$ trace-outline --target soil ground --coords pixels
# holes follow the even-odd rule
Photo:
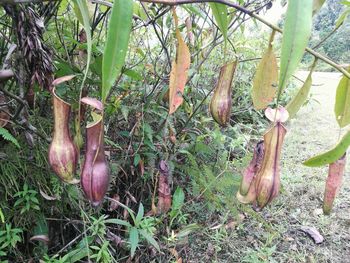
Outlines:
[[[329,262],[350,262],[350,187],[349,164],[343,182],[342,188],[334,204],[333,211],[329,217],[322,214],[322,205],[325,181],[328,171],[328,167],[316,168],[309,168],[302,165],[303,161],[332,147],[337,141],[339,137],[339,129],[333,113],[335,91],[341,75],[337,73],[328,73],[314,72],[313,77],[313,84],[310,101],[298,114],[296,119],[288,123],[288,133],[284,142],[281,172],[282,185],[281,193],[272,204],[259,213],[251,211],[242,213],[243,221],[231,230],[226,227],[209,227],[203,232],[195,236],[190,244],[188,262]],[[310,226],[316,228],[324,238],[324,242],[317,245],[313,242],[312,238],[299,229],[303,226]],[[308,72],[299,72],[298,77],[305,80]]]

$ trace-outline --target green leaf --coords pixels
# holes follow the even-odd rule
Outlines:
[[[336,27],[337,28],[341,26],[344,22],[346,18],[347,18],[350,13],[350,9],[348,9],[344,11],[340,16],[336,22],[335,28]]]
[[[334,110],[337,122],[341,128],[344,127],[350,123],[350,79],[345,76],[343,76],[338,85],[336,93],[335,107]]]
[[[113,8],[112,6],[110,21],[108,26],[107,39],[105,46],[103,58],[102,69],[102,101],[105,102],[107,98],[109,92],[124,64],[129,42],[129,37],[131,32],[133,11],[133,0],[124,0],[122,1],[114,1]]]
[[[150,234],[143,230],[139,230],[139,233],[153,246],[159,251],[160,251],[160,248],[157,242]]]
[[[305,166],[314,167],[322,166],[328,164],[335,162],[343,156],[347,149],[350,144],[350,131],[348,131],[342,138],[338,144],[332,149],[320,155],[311,158],[307,160],[303,163]]]
[[[135,71],[130,69],[129,69],[125,71],[124,74],[135,80],[138,80],[139,81],[143,79],[142,75]]]
[[[134,223],[138,224],[140,222],[144,215],[144,208],[142,203],[141,202],[139,208],[136,218],[136,222]]]
[[[118,206],[119,205],[128,211],[130,216],[131,216],[132,219],[134,223],[136,222],[135,213],[134,211],[127,206],[120,202],[118,202]]]
[[[5,218],[3,213],[0,207],[0,221],[1,223],[5,223]]]
[[[92,43],[91,30],[90,21],[89,10],[87,2],[87,0],[74,0],[74,4],[78,6],[82,18],[83,19],[79,20],[82,24],[84,28],[86,34],[87,40],[87,62],[84,77],[81,86],[81,88],[83,88],[89,69],[91,59],[92,47]]]
[[[89,255],[92,254],[92,250],[91,252],[87,247],[84,247],[76,249],[70,251],[70,252],[63,257],[66,258],[66,261],[62,261],[65,262],[69,262],[71,263],[78,262],[84,258],[85,258]]]
[[[311,68],[307,78],[302,86],[294,98],[290,101],[286,107],[287,110],[289,114],[289,119],[292,119],[304,104],[306,101],[308,97],[312,84],[312,74],[314,69],[316,65],[317,60],[315,60]]]
[[[141,159],[141,156],[138,154],[137,153],[134,157],[134,163],[133,161],[134,166],[137,166],[139,163]]]
[[[7,129],[0,127],[0,136],[4,137],[2,138],[12,143],[18,147],[19,148],[21,148],[16,138],[12,136]]]
[[[133,227],[131,228],[130,229],[130,234],[129,239],[131,247],[131,257],[135,256],[134,255],[139,242],[139,234],[137,228]]]
[[[175,211],[181,209],[182,205],[183,206],[185,198],[184,192],[183,192],[182,188],[179,187],[178,186],[173,195],[172,206],[172,211]]]
[[[194,223],[195,224],[190,224],[181,229],[176,235],[178,238],[182,238],[187,236],[191,234],[192,232],[196,231],[201,228],[200,227],[199,225]]]
[[[215,18],[215,20],[219,28],[223,35],[226,44],[227,40],[228,23],[227,10],[227,6],[223,4],[219,3],[209,3],[210,6],[212,10],[212,12]]]
[[[292,75],[297,68],[303,56],[306,47],[308,43],[311,32],[312,24],[312,12],[313,4],[312,0],[291,0],[293,1],[288,1],[288,5],[282,41],[280,65],[279,85],[278,96],[279,97],[285,87],[288,80]]]
[[[118,219],[109,219],[105,220],[105,223],[108,223],[122,225],[127,227],[131,227],[131,224],[128,222],[124,220]]]

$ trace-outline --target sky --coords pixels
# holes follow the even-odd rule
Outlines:
[[[277,25],[278,22],[281,17],[282,14],[286,12],[287,5],[286,4],[283,8],[281,5],[281,0],[277,0],[275,1],[274,2],[272,8],[267,11],[265,15],[262,15],[263,18],[268,21],[272,23]]]

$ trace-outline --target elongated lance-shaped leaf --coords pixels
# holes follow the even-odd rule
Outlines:
[[[114,2],[111,12],[107,35],[107,39],[104,50],[102,68],[102,102],[106,101],[108,94],[111,88],[114,83],[116,78],[120,73],[125,61],[125,59],[127,52],[130,34],[132,26],[133,4],[132,0],[119,0]]]
[[[350,79],[345,76],[343,76],[338,85],[336,93],[335,107],[334,110],[335,111],[336,119],[338,123],[341,128],[344,127],[350,123]]]
[[[350,144],[350,131],[348,131],[342,138],[338,144],[332,149],[324,153],[306,160],[303,164],[310,167],[316,167],[321,166],[335,162],[343,156]]]
[[[210,6],[216,22],[219,28],[223,35],[225,42],[225,44],[226,46],[227,38],[228,24],[227,7],[226,5],[218,3],[209,3]]]
[[[312,84],[312,74],[314,69],[316,65],[316,60],[315,60],[305,81],[303,85],[295,96],[288,104],[286,108],[289,114],[290,119],[292,119],[304,104],[306,101],[308,97]]]
[[[260,110],[266,108],[273,100],[275,96],[276,92],[276,88],[278,84],[278,71],[277,60],[273,50],[272,42],[274,37],[275,31],[273,31],[271,35],[268,47],[261,60],[257,67],[253,82],[252,97],[253,102],[255,109]]]
[[[184,90],[187,80],[188,74],[188,70],[190,66],[190,52],[187,46],[182,37],[179,29],[178,28],[178,19],[174,8],[173,13],[176,30],[177,46],[176,59],[172,63],[172,67],[170,75],[169,86],[169,114],[174,113],[178,107],[182,104],[183,100],[183,96]]]
[[[342,179],[344,174],[346,161],[346,154],[344,154],[340,159],[335,162],[330,164],[329,167],[328,177],[327,177],[324,196],[323,205],[323,210],[324,214],[330,214],[331,211],[333,206],[333,203],[340,188],[342,183]]]
[[[74,4],[78,6],[82,19],[83,26],[86,34],[87,46],[87,62],[86,66],[83,80],[81,85],[81,89],[83,87],[88,73],[91,59],[92,47],[92,42],[91,31],[90,20],[89,11],[87,3],[87,0],[74,0]]]
[[[308,42],[311,33],[312,23],[312,18],[313,0],[288,0],[288,5],[282,41],[280,65],[279,86],[278,94],[278,98],[285,87],[288,80],[297,68],[301,60]]]

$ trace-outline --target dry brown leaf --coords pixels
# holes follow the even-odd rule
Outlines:
[[[323,237],[315,227],[303,226],[299,229],[302,231],[307,234],[314,240],[315,244],[319,244],[323,242],[324,240],[324,238]]]
[[[46,200],[50,201],[57,200],[57,197],[55,196],[50,196],[42,190],[40,188],[39,191],[42,197]]]
[[[112,211],[116,210],[119,206],[118,201],[119,202],[120,200],[120,196],[118,194],[114,194],[112,198],[114,200],[116,200],[114,201],[110,201],[109,203],[109,206],[108,211]],[[116,203],[115,201],[116,201],[117,201]]]
[[[31,236],[30,241],[39,241],[43,242],[47,245],[49,242],[50,241],[48,236],[46,235],[36,235],[32,237]]]
[[[183,102],[183,95],[185,86],[187,81],[188,71],[190,64],[190,53],[189,49],[184,41],[178,28],[178,18],[174,9],[173,14],[175,22],[176,32],[176,36],[178,44],[177,46],[176,59],[172,63],[172,67],[170,75],[169,90],[169,114],[174,113],[177,109]]]

